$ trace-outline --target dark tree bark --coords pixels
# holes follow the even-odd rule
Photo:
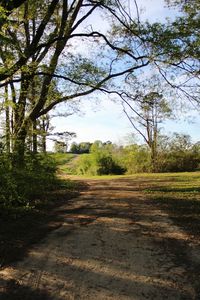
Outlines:
[[[37,131],[36,121],[34,121],[32,127],[33,131],[32,138],[32,150],[34,154],[36,154],[38,150],[36,149],[38,148],[37,145],[37,135],[36,131]]]
[[[6,122],[6,127],[5,131],[7,132],[5,132],[6,138],[6,151],[8,155],[10,152],[10,109],[8,103],[8,85],[6,85],[5,88],[5,102],[6,108],[5,106]]]
[[[13,167],[19,169],[20,169],[24,167],[24,160],[25,146],[25,142],[27,134],[27,128],[28,128],[27,124],[24,124],[21,128],[20,130],[15,137],[14,141],[13,152]]]

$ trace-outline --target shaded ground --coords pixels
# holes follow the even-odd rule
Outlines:
[[[23,260],[0,271],[0,299],[7,299],[35,299],[63,300],[74,299],[111,299],[115,300],[136,299],[148,299],[157,300],[168,299],[173,300],[186,299],[200,299],[200,242],[197,222],[194,230],[190,227],[189,214],[185,222],[181,221],[183,209],[177,212],[167,199],[159,197],[154,200],[142,191],[152,188],[151,180],[138,180],[124,178],[113,180],[92,180],[86,181],[89,188],[82,192],[79,197],[69,200],[57,210],[57,216],[63,225],[53,231],[30,250],[28,256]],[[196,206],[196,220],[199,220],[199,211]],[[190,217],[194,217],[194,212],[191,208]],[[160,189],[165,188],[160,181]]]
[[[39,203],[35,208],[28,211],[22,209],[21,212],[17,210],[17,214],[11,211],[5,212],[6,211],[0,212],[0,269],[19,259],[23,258],[31,246],[33,244],[37,243],[41,240],[50,232],[54,230],[62,225],[63,221],[62,217],[58,214],[57,210],[65,203],[66,206],[68,200],[78,195],[79,193],[77,189],[77,191],[67,190],[60,190],[44,196],[49,199],[42,199],[43,205],[40,200]]]

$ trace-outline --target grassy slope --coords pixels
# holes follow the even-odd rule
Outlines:
[[[51,155],[55,160],[57,164],[58,168],[58,171],[62,172],[60,173],[70,174],[72,173],[73,161],[75,160],[77,156],[76,154],[68,153],[52,153]]]

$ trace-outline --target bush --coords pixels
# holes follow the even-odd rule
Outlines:
[[[1,207],[17,207],[22,206],[27,207],[33,205],[33,200],[35,200],[42,197],[46,191],[48,191],[54,188],[58,182],[56,178],[56,167],[54,161],[48,156],[36,155],[38,156],[31,155],[25,156],[25,165],[23,169],[13,169],[10,163],[11,159],[9,157],[1,156],[0,159],[0,203]]]
[[[77,173],[79,175],[87,175],[85,174],[92,175],[96,175],[96,166],[92,159],[91,154],[81,154],[77,159],[75,163],[75,173]]]
[[[185,151],[173,151],[167,152],[162,154],[160,159],[159,160],[159,171],[162,172],[175,172],[194,171],[198,168],[200,161],[200,157],[196,153],[192,151],[187,150]]]
[[[91,176],[98,175],[121,174],[125,173],[125,169],[118,164],[118,163],[114,161],[113,157],[108,153],[107,153],[103,151],[98,153],[94,152],[93,152],[89,154],[83,154],[77,159],[76,164],[76,173],[82,175],[93,175]]]
[[[191,136],[183,134],[173,133],[172,136],[161,136],[160,138],[158,151],[158,168],[159,172],[174,172],[193,171],[197,170],[199,166],[200,162],[200,145],[198,142],[194,144],[191,141]]]
[[[14,202],[15,203],[17,204],[21,203],[22,199],[18,193],[17,190],[17,184],[16,179],[11,170],[10,161],[8,157],[1,155],[0,160],[0,206],[12,206]]]
[[[152,167],[151,166],[151,158],[149,149],[146,146],[133,144],[124,148],[121,157],[121,161],[124,166],[124,168],[126,168],[128,174],[131,174],[145,172],[151,172]]]
[[[99,158],[98,162],[97,160],[98,167],[97,171],[98,175],[107,175],[112,174],[119,175],[124,173],[125,171],[125,169],[118,164],[113,160],[112,156],[106,156]]]

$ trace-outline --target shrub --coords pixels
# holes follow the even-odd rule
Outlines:
[[[37,156],[31,155],[25,156],[25,165],[23,169],[13,169],[10,163],[11,159],[2,155],[1,154],[0,161],[0,203],[1,207],[17,207],[22,206],[27,207],[33,205],[33,200],[36,200],[36,198],[41,198],[46,192],[54,188],[58,182],[56,178],[56,167],[54,161],[48,156],[37,155]]]
[[[99,175],[118,174],[123,174],[126,170],[122,167],[116,162],[114,160],[111,154],[107,153],[103,151],[101,152],[97,152],[99,153],[93,152],[89,154],[84,154],[80,156],[79,157],[76,162],[76,173],[82,175]]]
[[[127,173],[130,174],[138,173],[143,172],[151,172],[151,158],[149,149],[146,146],[133,144],[124,148],[121,158],[121,160],[124,166],[127,170]]]
[[[194,152],[192,151],[186,150],[184,151],[170,151],[162,154],[161,159],[159,159],[159,171],[162,172],[177,172],[190,171],[194,171],[198,168],[200,161],[200,157]]]
[[[85,174],[92,175],[96,175],[96,166],[92,159],[91,154],[83,154],[79,156],[75,163],[75,172],[80,175],[87,175]]]
[[[112,156],[111,155],[106,156],[101,157],[97,162],[98,167],[97,170],[98,175],[103,175],[114,174],[119,175],[124,173],[125,171],[125,169],[115,162]]]
[[[16,179],[13,175],[10,164],[10,162],[9,158],[1,154],[0,159],[0,205],[3,206],[12,206],[13,204],[17,204],[17,205],[21,203],[22,199],[18,193],[17,190],[17,184]]]

